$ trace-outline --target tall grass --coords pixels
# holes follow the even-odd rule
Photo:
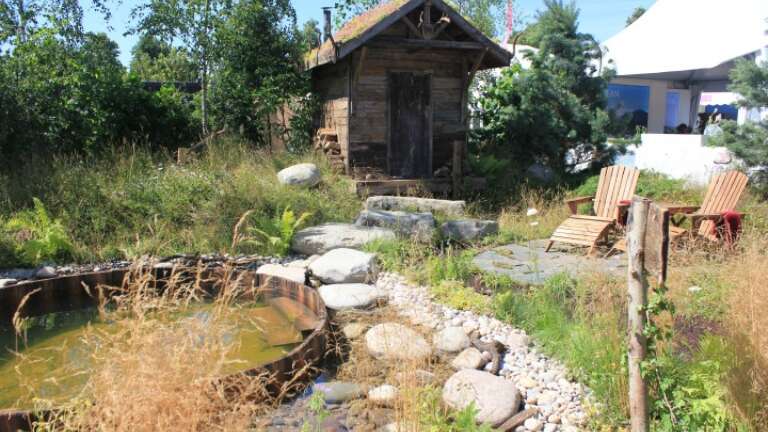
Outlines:
[[[267,372],[254,374],[232,373],[251,367],[234,361],[229,354],[238,347],[232,340],[233,327],[237,321],[235,303],[241,299],[252,299],[257,289],[227,269],[213,279],[204,279],[199,269],[183,269],[169,278],[162,291],[157,289],[155,278],[137,265],[130,281],[118,296],[100,308],[102,319],[111,323],[109,329],[88,329],[83,336],[85,344],[90,346],[88,378],[85,387],[77,397],[55,411],[52,417],[38,424],[37,431],[108,431],[169,430],[243,431],[251,429],[254,416],[265,412],[294,389],[285,386],[277,395],[270,393],[271,377]],[[183,319],[189,307],[207,297],[201,287],[212,283],[219,288],[205,319]],[[51,404],[40,398],[41,406],[48,408]],[[297,377],[307,370],[298,370]]]
[[[310,224],[326,221],[349,221],[361,206],[345,178],[332,173],[325,161],[312,155],[271,154],[234,139],[223,138],[213,143],[200,157],[184,165],[177,165],[172,156],[134,147],[114,150],[98,157],[53,156],[49,159],[31,160],[27,166],[8,171],[0,180],[0,216],[9,216],[32,205],[31,197],[39,197],[55,218],[61,219],[76,248],[76,258],[81,261],[140,256],[146,254],[157,256],[179,253],[229,252],[234,226],[244,212],[251,211],[251,226],[268,232],[273,220],[289,207],[298,214],[311,213]],[[320,186],[309,190],[279,185],[276,176],[277,171],[297,162],[315,162],[321,169],[325,180]]]

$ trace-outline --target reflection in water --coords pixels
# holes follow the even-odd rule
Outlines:
[[[89,309],[48,315],[30,319],[27,324],[26,341],[7,328],[0,328],[0,409],[14,408],[31,409],[36,398],[57,403],[65,402],[81,392],[88,380],[90,370],[94,361],[93,355],[101,338],[87,337],[97,332],[113,332],[115,327],[101,320],[96,309]],[[226,315],[224,324],[229,330],[225,334],[223,343],[230,345],[226,373],[231,373],[265,364],[280,358],[302,341],[303,324],[295,325],[296,317],[282,312],[286,309],[257,304],[235,305]],[[196,304],[183,313],[161,319],[175,322],[184,328],[199,333],[194,337],[204,341],[206,335],[204,330],[212,318],[212,304]]]

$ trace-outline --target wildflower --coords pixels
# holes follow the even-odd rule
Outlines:
[[[539,222],[537,221],[533,222],[532,223],[531,221],[530,226],[535,227],[539,225]]]
[[[532,217],[538,215],[538,210],[534,208],[529,208],[527,211],[527,215],[528,217]]]

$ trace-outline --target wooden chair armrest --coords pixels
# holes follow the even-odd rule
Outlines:
[[[684,217],[690,219],[693,231],[698,231],[701,225],[701,223],[707,220],[717,223],[722,217],[721,213],[715,214],[683,213]]]
[[[683,214],[690,214],[694,213],[700,209],[700,206],[689,205],[673,205],[663,205],[668,210],[670,215]]]
[[[578,205],[581,204],[593,201],[595,196],[589,196],[587,197],[581,197],[566,199],[565,202],[568,206],[572,214],[577,214],[578,210]]]

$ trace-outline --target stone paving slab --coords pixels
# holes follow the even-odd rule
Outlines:
[[[512,244],[496,248],[479,254],[473,261],[475,265],[484,271],[508,276],[518,282],[530,285],[540,285],[549,278],[560,273],[568,273],[574,276],[588,272],[602,272],[618,276],[626,276],[627,266],[626,257],[624,253],[615,254],[607,258],[599,257],[587,257],[585,249],[554,248],[549,252],[545,252],[548,240],[537,240],[527,244]]]

